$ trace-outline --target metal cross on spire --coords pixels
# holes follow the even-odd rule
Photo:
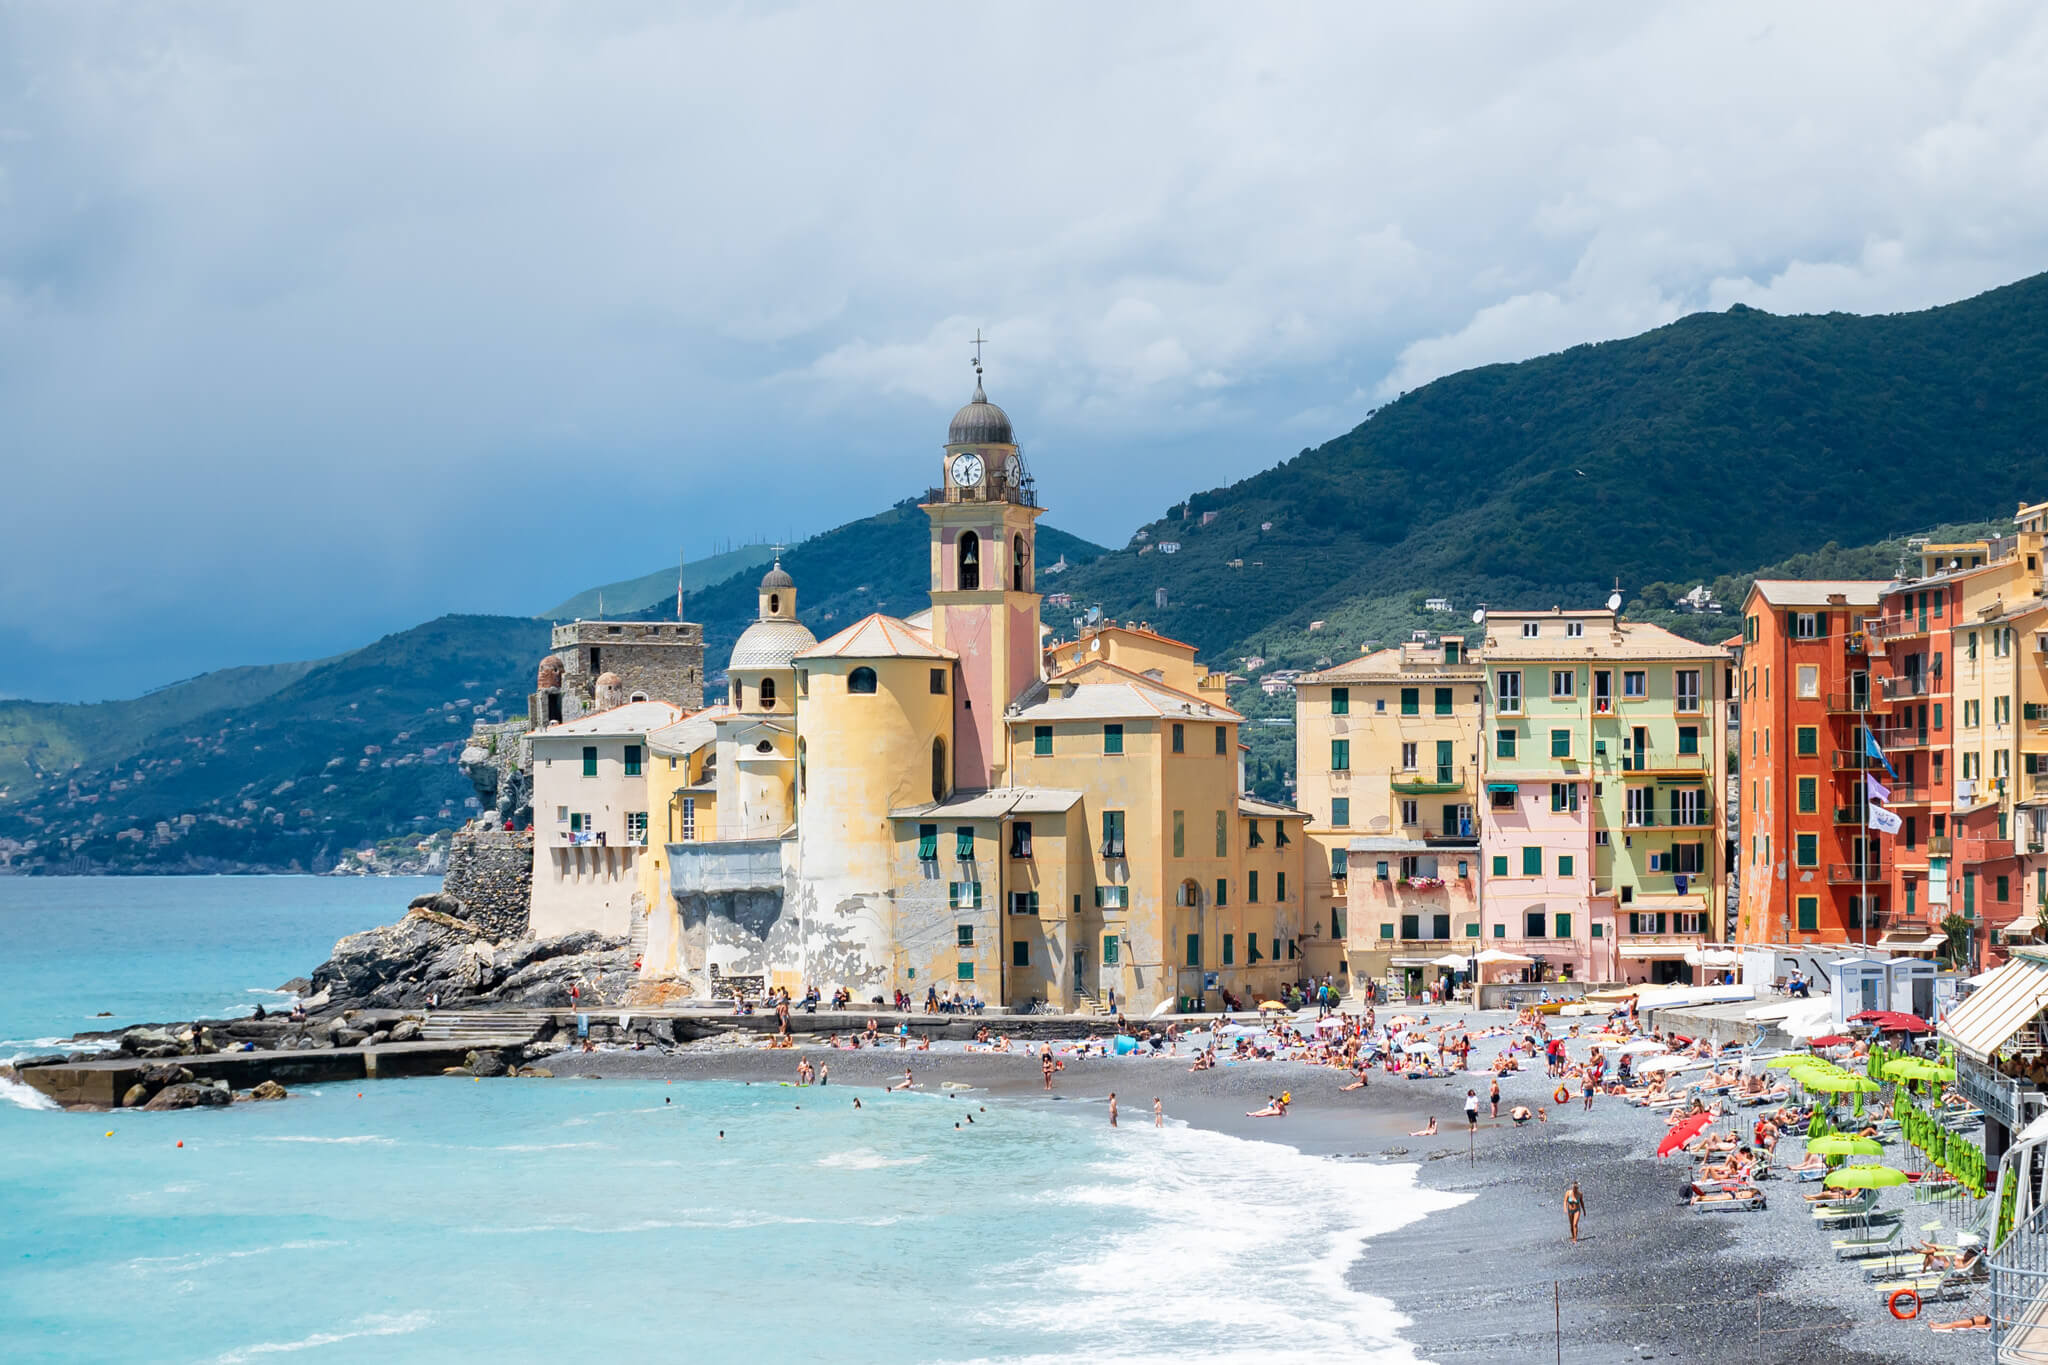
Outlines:
[[[978,327],[972,342],[975,352],[972,364],[978,378],[982,372],[982,362],[981,349],[987,339],[982,336]]]

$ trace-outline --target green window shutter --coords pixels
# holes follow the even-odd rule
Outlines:
[[[1228,880],[1224,878],[1217,878],[1215,885],[1215,907],[1220,908],[1226,907],[1228,903]]]
[[[1453,698],[1452,689],[1448,687],[1436,687],[1434,691],[1434,714],[1438,716],[1449,716],[1453,714]]]
[[[1479,925],[1475,922],[1467,924],[1464,928],[1464,935],[1469,938],[1475,938],[1479,937],[1480,929]]]
[[[1696,726],[1681,726],[1678,730],[1678,752],[1682,755],[1697,755],[1699,751],[1699,732]]]
[[[919,831],[918,858],[923,861],[934,861],[937,857],[938,826],[934,824],[920,824]]]
[[[587,777],[597,777],[597,768],[598,750],[596,746],[584,746],[582,750],[582,776]]]
[[[1123,727],[1120,723],[1104,724],[1103,731],[1103,753],[1108,754],[1122,754],[1124,750],[1124,740]]]
[[[1331,767],[1333,771],[1349,771],[1349,740],[1331,740]]]
[[[1171,728],[1171,752],[1176,753],[1183,753],[1185,749],[1185,726],[1181,723],[1174,723]]]
[[[1570,938],[1572,933],[1572,915],[1560,912],[1555,915],[1555,936],[1559,938]]]
[[[1227,966],[1235,965],[1235,934],[1227,933],[1222,936],[1222,965]]]
[[[962,961],[957,964],[957,981],[969,982],[974,980],[974,963],[966,961]]]
[[[1541,848],[1537,846],[1527,846],[1522,849],[1522,876],[1541,876],[1543,861]]]
[[[1348,860],[1348,850],[1344,848],[1331,849],[1331,857],[1332,877],[1338,879],[1343,879],[1347,878]]]
[[[1493,936],[1496,938],[1505,938],[1505,923],[1496,922],[1493,926]]]
[[[1940,702],[1933,702],[1932,707],[1932,729],[1938,731],[1944,729],[1944,704]]]
[[[1508,729],[1497,730],[1496,741],[1496,758],[1512,760],[1516,757],[1516,732]]]
[[[1347,687],[1333,687],[1331,691],[1330,704],[1330,710],[1332,715],[1349,715],[1349,692]],[[1226,951],[1226,963],[1230,960]]]
[[[1050,756],[1053,752],[1053,728],[1047,725],[1034,726],[1034,754],[1038,756]]]
[[[1414,716],[1419,715],[1419,688],[1403,688],[1400,692],[1400,713],[1405,716]]]
[[[1506,855],[1494,855],[1492,859],[1492,875],[1498,877],[1508,877],[1509,860]]]
[[[1555,758],[1569,758],[1571,754],[1570,733],[1568,729],[1554,729],[1550,733],[1550,755]]]
[[[1797,728],[1797,755],[1802,756],[1816,756],[1818,751],[1818,734],[1817,727],[1806,726]]]
[[[1287,898],[1287,884],[1285,871],[1278,871],[1275,875],[1275,902],[1284,903]],[[1333,926],[1332,933],[1333,937],[1341,937],[1341,933],[1335,926],[1336,922],[1335,917],[1338,912],[1333,908]]]
[[[975,855],[975,833],[972,826],[961,826],[956,828],[956,849],[955,856],[957,861],[968,862],[973,860]]]
[[[625,776],[637,776],[642,775],[642,747],[638,745],[627,745],[624,749],[624,762]]]
[[[1334,826],[1342,827],[1350,825],[1350,799],[1346,797],[1338,797],[1332,799],[1332,815],[1331,819]]]
[[[1798,812],[1803,813],[1813,813],[1817,811],[1817,777],[1803,776],[1798,779]]]
[[[1189,967],[1199,968],[1201,964],[1200,943],[1200,936],[1196,934],[1187,934],[1186,939],[1186,953],[1185,964]]]
[[[1030,946],[1028,940],[1018,940],[1013,942],[1013,967],[1028,968],[1030,964]]]
[[[1104,965],[1111,966],[1116,965],[1119,960],[1119,936],[1115,934],[1105,934],[1103,938],[1103,950],[1102,961]]]
[[[1817,835],[1809,833],[1796,835],[1796,865],[1803,867],[1816,866],[1818,862],[1817,849]]]
[[[1803,932],[1817,932],[1817,897],[1798,897],[1796,904],[1797,912],[1797,929]]]
[[[1970,872],[1963,872],[1962,877],[1962,893],[1963,912],[1966,917],[1974,916],[1976,899],[1975,874]]]
[[[1395,926],[1389,922],[1382,922],[1379,926],[1379,935],[1382,940],[1392,940],[1395,936]]]
[[[1228,812],[1219,809],[1215,816],[1215,849],[1217,857],[1222,858],[1229,856],[1228,825]]]
[[[1558,860],[1558,876],[1563,877],[1569,877],[1573,875],[1574,859],[1572,855],[1559,855]]]

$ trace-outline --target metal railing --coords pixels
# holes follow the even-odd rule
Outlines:
[[[1881,691],[1887,700],[1925,697],[1930,693],[1926,675],[1893,675],[1879,678]]]
[[[1886,882],[1890,870],[1888,866],[1876,861],[1868,861],[1863,863],[1829,864],[1826,869],[1826,879],[1829,884],[1843,884],[1864,882],[1881,883]]]
[[[1839,693],[1828,693],[1826,697],[1826,709],[1832,714],[1856,714],[1889,709],[1889,699],[1879,696],[1873,691]]]
[[[2016,1228],[1989,1257],[1991,1316],[1998,1362],[2048,1365],[2048,1207],[2042,1207]]]

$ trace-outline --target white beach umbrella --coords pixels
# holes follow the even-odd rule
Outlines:
[[[1446,954],[1431,960],[1431,965],[1452,970],[1463,970],[1468,964],[1468,958],[1453,954]]]
[[[1482,965],[1533,965],[1533,958],[1496,948],[1489,948],[1477,954],[1475,960]]]
[[[1654,1039],[1639,1039],[1616,1048],[1617,1055],[1637,1055],[1667,1051],[1667,1045]]]
[[[1685,1057],[1676,1055],[1669,1055],[1649,1058],[1639,1063],[1634,1064],[1633,1068],[1637,1073],[1654,1072],[1675,1072],[1706,1068],[1712,1065],[1710,1059]]]

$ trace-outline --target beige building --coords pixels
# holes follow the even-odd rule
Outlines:
[[[1297,801],[1308,814],[1310,898],[1339,919],[1347,974],[1354,989],[1369,979],[1411,993],[1445,972],[1434,961],[1449,956],[1467,957],[1480,950],[1479,794],[1483,672],[1459,639],[1451,636],[1436,644],[1414,640],[1296,679]]]
[[[533,733],[535,838],[529,933],[538,939],[586,928],[620,937],[636,937],[644,931],[647,902],[641,882],[650,841],[647,770],[650,734],[677,723],[682,710],[667,701],[639,701],[619,705]]]

